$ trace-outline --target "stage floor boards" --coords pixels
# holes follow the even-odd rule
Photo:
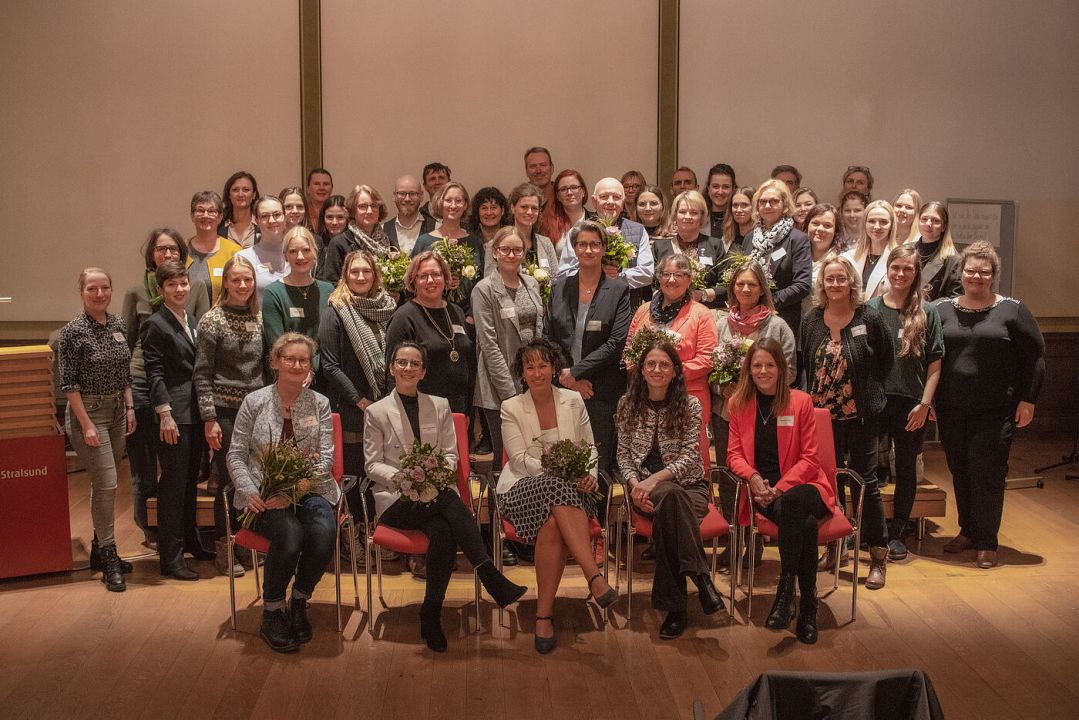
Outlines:
[[[778,550],[770,546],[758,574],[752,621],[746,625],[744,588],[739,589],[736,620],[719,615],[703,619],[691,594],[691,629],[671,643],[655,639],[662,617],[649,607],[649,564],[635,578],[634,620],[626,624],[624,599],[616,605],[612,626],[604,626],[586,598],[586,584],[576,566],[569,566],[556,609],[558,648],[544,657],[533,651],[534,591],[498,624],[498,609],[485,599],[482,633],[468,634],[473,619],[471,574],[455,574],[442,618],[451,647],[442,657],[428,652],[418,636],[418,610],[424,587],[393,563],[385,580],[388,611],[375,602],[375,641],[364,614],[347,609],[345,635],[336,634],[332,572],[320,584],[312,612],[315,640],[291,656],[273,654],[256,635],[260,616],[251,573],[238,581],[238,635],[229,628],[228,578],[216,576],[212,563],[192,563],[204,578],[192,584],[159,578],[156,555],[137,559],[125,593],[110,594],[90,571],[0,582],[0,718],[410,718],[607,718],[653,720],[690,717],[691,702],[698,697],[710,718],[759,673],[768,669],[842,671],[911,667],[928,671],[948,719],[1079,717],[1079,574],[1079,526],[1079,483],[1064,481],[1064,468],[1047,473],[1045,489],[1009,490],[1006,499],[999,568],[983,572],[973,567],[973,552],[946,557],[940,548],[957,531],[950,483],[939,446],[926,451],[927,477],[949,492],[949,516],[934,522],[921,548],[912,543],[909,560],[890,564],[886,589],[858,592],[858,620],[851,625],[849,574],[821,604],[819,644],[801,646],[790,633],[763,629],[778,570]],[[1071,440],[1026,437],[1017,443],[1012,456],[1013,475],[1029,475],[1033,467],[1058,460]],[[72,534],[76,563],[85,567],[91,532],[84,475],[71,475]],[[118,541],[123,556],[143,554],[142,536],[131,520],[130,490],[125,463],[118,500]],[[514,580],[535,587],[532,567],[519,565],[508,572]],[[818,576],[822,594],[831,588],[830,575]],[[716,583],[725,594],[729,578],[723,572]],[[346,601],[352,600],[351,581],[346,578]]]

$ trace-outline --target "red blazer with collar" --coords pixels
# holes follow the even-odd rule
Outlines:
[[[818,461],[814,410],[811,397],[802,391],[791,389],[790,406],[779,417],[791,417],[793,425],[777,425],[781,478],[775,487],[782,492],[798,484],[809,483],[816,488],[829,512],[835,508],[835,492]],[[746,406],[736,411],[730,407],[730,428],[727,458],[727,465],[739,477],[749,479],[755,472],[755,436],[756,400],[755,396]],[[744,524],[749,522],[747,499],[744,495],[739,510],[739,523]]]

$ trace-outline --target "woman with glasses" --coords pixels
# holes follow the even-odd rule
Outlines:
[[[512,583],[495,567],[485,547],[475,520],[458,495],[455,487],[442,489],[434,500],[427,502],[413,501],[401,494],[394,480],[403,454],[411,450],[415,441],[430,444],[442,454],[450,467],[456,468],[458,451],[450,406],[444,398],[421,392],[419,384],[429,372],[424,347],[407,339],[395,345],[389,367],[395,386],[392,392],[367,409],[364,435],[367,476],[371,479],[379,522],[395,528],[421,530],[428,536],[426,584],[424,600],[420,610],[421,636],[432,651],[444,653],[449,645],[441,625],[441,612],[458,547],[463,551],[485,588],[501,608],[514,603],[526,592],[526,588]]]
[[[256,293],[261,305],[265,289],[271,284],[288,275],[290,271],[288,263],[284,256],[283,247],[285,228],[283,207],[280,200],[274,196],[267,196],[259,199],[255,204],[255,217],[259,227],[258,241],[253,245],[240,251],[236,256],[242,256],[256,268]]]
[[[865,481],[861,535],[869,545],[870,569],[864,587],[875,590],[884,587],[888,552],[888,534],[876,474],[879,417],[887,402],[884,383],[894,363],[895,356],[892,337],[877,310],[866,306],[857,270],[846,256],[829,256],[823,261],[816,290],[818,306],[805,315],[799,338],[800,357],[805,366],[808,388],[816,407],[828,409],[831,414],[836,467],[848,466]],[[833,554],[833,544],[818,565],[823,572],[846,560],[846,550],[838,560]],[[844,487],[839,484],[839,502],[844,503]],[[860,491],[857,486],[852,488],[855,506]],[[849,464],[843,461],[849,455]]]
[[[772,179],[764,182],[753,196],[753,209],[754,227],[743,243],[743,251],[765,268],[772,285],[773,301],[780,316],[798,337],[801,318],[801,302],[811,291],[812,264],[809,242],[806,234],[794,226],[794,203],[788,187],[782,180]]]
[[[557,268],[557,257],[554,246],[549,238],[536,232],[536,225],[540,212],[540,207],[543,195],[540,189],[530,183],[521,183],[511,192],[508,201],[517,235],[525,240],[525,254],[521,264],[525,266],[532,265],[545,270],[552,276]],[[489,246],[485,248],[485,261],[484,276],[494,272],[498,261],[492,256]]]
[[[552,240],[557,254],[562,257],[564,244],[568,239],[571,228],[586,217],[592,217],[585,208],[588,192],[583,176],[575,170],[569,169],[559,172],[554,181],[555,195],[554,202],[549,202],[544,208],[539,222],[540,231]]]
[[[620,179],[625,195],[625,205],[623,213],[626,218],[636,222],[640,222],[637,215],[637,200],[640,193],[647,184],[647,181],[641,172],[636,170],[629,170]]]
[[[964,250],[959,263],[964,294],[937,303],[942,322],[945,351],[936,406],[941,440],[953,479],[960,533],[943,547],[946,553],[976,550],[976,566],[985,570],[998,564],[997,550],[1010,448],[1015,429],[1030,425],[1045,372],[1044,340],[1030,309],[1018,300],[996,294],[991,287],[1000,270],[1000,259],[990,244],[979,240]]]
[[[156,545],[156,531],[148,525],[147,499],[156,494],[158,482],[158,466],[156,414],[151,403],[140,338],[143,323],[162,306],[164,299],[155,276],[157,266],[169,261],[188,262],[188,247],[178,232],[170,228],[154,228],[150,233],[144,248],[145,270],[140,281],[127,290],[124,297],[121,313],[130,354],[131,391],[137,423],[135,432],[127,439],[127,450],[130,463],[133,494],[134,522],[143,530],[145,543],[148,547]],[[186,310],[198,321],[209,309],[209,294],[201,281],[193,280],[185,301]],[[92,546],[91,564],[96,565],[96,554]],[[199,212],[198,220],[207,216]],[[235,244],[223,238],[222,243]],[[216,233],[216,223],[212,232]]]
[[[335,285],[340,278],[344,258],[352,251],[363,250],[376,256],[385,255],[397,250],[382,227],[382,221],[387,217],[387,208],[380,194],[369,185],[356,185],[350,193],[346,202],[346,208],[351,219],[345,231],[333,238],[327,247],[324,257],[324,264],[320,266],[318,278]]]
[[[685,254],[669,254],[657,264],[656,276],[661,291],[637,310],[630,324],[627,342],[628,348],[639,329],[645,327],[661,330],[670,337],[671,344],[676,348],[680,363],[680,373],[686,390],[698,400],[702,419],[711,416],[711,395],[706,378],[713,368],[712,355],[717,343],[716,325],[709,310],[702,304],[693,300],[691,291],[692,275],[691,265]],[[702,422],[697,429],[701,440],[700,447],[707,447],[705,426]],[[707,470],[708,460],[706,456],[703,460]],[[627,368],[631,373],[634,369],[627,363]]]
[[[522,270],[522,262],[527,253],[524,237],[516,226],[500,229],[492,242],[490,257],[495,257],[498,265],[477,284],[472,293],[472,306],[475,320],[478,363],[475,404],[486,415],[491,434],[492,453],[492,471],[501,469],[503,444],[500,411],[503,402],[521,392],[521,386],[509,369],[520,348],[542,334],[544,306],[537,281]],[[538,202],[538,194],[530,199]]]
[[[235,489],[234,504],[236,509],[257,513],[252,529],[270,540],[263,573],[263,609],[260,635],[274,652],[291,652],[312,639],[312,629],[306,606],[334,554],[337,528],[335,510],[341,491],[331,472],[333,461],[333,423],[328,399],[305,386],[314,359],[315,342],[302,334],[288,332],[276,339],[269,354],[276,382],[246,395],[238,411],[227,459]],[[263,497],[260,458],[267,444],[291,439],[314,460],[316,476],[309,479],[312,487],[294,506],[284,494]],[[286,590],[292,581],[291,598],[286,606]]]
[[[192,284],[199,283],[208,289],[210,305],[216,302],[221,292],[224,267],[231,258],[242,249],[239,245],[218,233],[218,224],[222,209],[222,202],[219,195],[212,191],[200,191],[193,196],[191,202],[191,217],[196,234],[187,241],[188,258],[187,263]]]
[[[954,298],[961,293],[963,286],[959,269],[960,258],[950,232],[949,215],[946,204],[930,200],[919,209],[918,220],[919,236],[916,240],[926,300],[931,302],[943,298]]]

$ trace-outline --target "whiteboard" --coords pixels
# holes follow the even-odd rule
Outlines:
[[[954,242],[960,250],[976,241],[983,240],[993,245],[1001,259],[1001,267],[994,289],[1002,295],[1011,296],[1013,262],[1017,223],[1016,205],[1015,201],[964,199],[948,198],[947,203],[949,218],[949,228]]]

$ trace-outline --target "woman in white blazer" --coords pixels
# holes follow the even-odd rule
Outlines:
[[[499,476],[497,493],[500,510],[513,524],[518,537],[534,544],[537,582],[536,650],[543,654],[554,649],[553,604],[566,562],[567,550],[573,555],[588,580],[590,591],[604,609],[617,601],[618,593],[607,584],[594,559],[589,536],[589,518],[597,515],[594,494],[599,487],[595,468],[581,478],[561,478],[544,475],[540,460],[544,447],[560,440],[584,441],[591,445],[593,461],[597,458],[592,430],[582,397],[578,392],[555,387],[553,383],[562,369],[561,353],[557,345],[543,338],[536,338],[518,350],[514,362],[514,375],[527,387],[526,391],[503,402],[501,409],[502,432],[508,459]]]
[[[440,623],[441,609],[459,546],[475,569],[483,585],[501,608],[511,604],[525,594],[526,588],[512,583],[494,567],[472,516],[454,489],[443,489],[431,503],[416,502],[400,497],[392,478],[400,470],[400,457],[411,449],[415,439],[440,449],[452,468],[457,466],[457,448],[451,411],[446,398],[419,393],[418,384],[425,374],[426,354],[422,346],[409,340],[397,344],[389,370],[395,381],[395,390],[366,409],[364,435],[365,469],[372,483],[378,521],[400,529],[422,530],[428,537],[426,593],[420,612],[421,636],[433,651],[444,652],[448,645]]]
[[[894,210],[888,202],[881,200],[870,202],[864,213],[862,236],[855,246],[842,254],[853,263],[861,279],[866,300],[883,295],[887,290],[887,267],[886,256],[897,246],[896,237],[897,222]]]

